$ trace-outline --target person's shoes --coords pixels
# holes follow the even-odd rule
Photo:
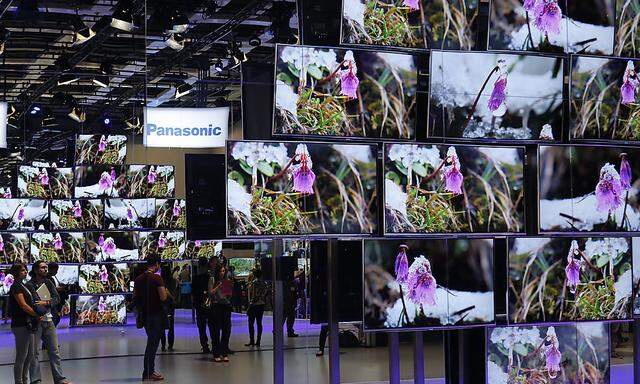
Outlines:
[[[259,341],[255,343],[254,346],[259,347],[260,347],[260,343],[261,345],[260,341]]]
[[[219,357],[214,357],[214,362],[222,362],[222,359]]]
[[[255,345],[253,341],[248,342],[250,343],[244,344],[244,345],[248,347],[253,346]]]
[[[225,355],[222,359],[223,362],[228,362],[231,360],[226,356]]]
[[[169,346],[168,349],[169,352],[174,352],[174,347],[173,346]]]
[[[143,377],[143,381],[160,381],[164,380],[164,376],[158,373],[153,373],[152,375],[145,377]]]
[[[289,337],[299,337],[299,335],[293,332],[291,332],[286,335]]]
[[[317,351],[315,355],[318,357],[322,356],[324,355],[324,351],[320,350],[318,351]]]

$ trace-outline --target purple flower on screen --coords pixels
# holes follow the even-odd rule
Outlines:
[[[580,252],[578,244],[576,240],[573,240],[571,244],[569,252],[567,258],[567,265],[565,268],[566,277],[568,286],[572,294],[575,294],[578,285],[580,281],[580,273],[582,265],[582,260],[580,257]]]
[[[0,285],[4,285],[3,284],[5,280],[6,276],[5,272],[1,271],[0,272]]]
[[[181,209],[180,202],[179,200],[175,200],[173,206],[172,213],[174,217],[179,217],[181,213]]]
[[[200,248],[202,246],[202,242],[200,240],[196,240],[195,242],[195,246],[196,248]]]
[[[632,172],[630,164],[627,159],[627,153],[621,153],[620,177],[622,189],[626,191],[630,189],[631,187],[632,176]]]
[[[419,10],[419,0],[403,0],[403,5],[408,7],[412,9],[410,10]]]
[[[109,237],[104,240],[103,247],[103,251],[108,255],[113,256],[115,253],[117,248],[113,238]]]
[[[56,233],[53,243],[55,251],[56,250],[62,250],[63,246],[62,238],[61,237],[59,233]]]
[[[104,171],[106,172],[102,172],[99,182],[99,187],[101,191],[104,191],[109,189],[112,188],[114,180],[111,175],[108,172]]]
[[[598,184],[596,186],[595,192],[597,204],[597,210],[603,212],[611,212],[616,210],[622,203],[621,195],[622,191],[622,186],[620,176],[611,163],[607,163],[600,169],[600,176]]]
[[[488,103],[488,108],[492,113],[493,116],[500,117],[505,114],[507,109],[506,104],[507,80],[507,76],[508,74],[505,60],[500,59],[498,62],[498,67],[499,75],[498,79],[494,82],[491,94]]]
[[[408,297],[410,300],[416,304],[432,306],[436,304],[436,289],[437,285],[436,280],[433,276],[430,263],[423,255],[417,257],[409,268],[407,277]]]
[[[154,184],[156,180],[157,174],[155,169],[154,166],[151,166],[149,170],[149,172],[147,176],[147,182],[150,184]]]
[[[556,0],[537,0],[534,7],[534,17],[535,15],[534,25],[542,32],[546,34],[552,34],[556,35],[561,33],[562,12]]]
[[[99,276],[102,283],[104,284],[108,283],[108,272],[105,265],[101,265],[99,273]]]
[[[105,238],[104,240],[104,235],[101,233],[99,236],[98,240],[98,244],[101,248],[102,247],[104,246]]]
[[[158,248],[162,248],[166,247],[167,241],[164,232],[161,232],[160,236],[158,240]]]
[[[102,135],[99,142],[98,147],[98,152],[104,152],[106,148],[107,142],[106,137],[103,135]]]
[[[545,367],[547,370],[550,378],[556,378],[561,369],[560,367],[562,356],[559,350],[559,342],[557,337],[555,331],[554,327],[549,327],[547,331],[547,336],[545,340],[549,342],[550,344],[544,346],[544,351],[546,362]]]
[[[133,210],[132,207],[128,206],[127,209],[127,219],[130,221],[132,221],[134,218]]]
[[[82,216],[82,209],[79,201],[75,201],[74,205],[72,209],[73,213],[73,216],[76,218],[81,218]]]
[[[629,60],[626,67],[623,77],[623,83],[620,89],[621,94],[622,104],[627,105],[631,104],[636,102],[636,94],[638,86],[640,86],[640,81],[637,76],[634,65],[633,61]]]
[[[117,176],[114,168],[112,167],[110,170],[110,175],[111,179],[115,182],[117,178]]]
[[[24,222],[25,216],[25,211],[24,207],[21,203],[18,208],[17,215],[17,219],[20,224],[21,224]]]
[[[14,278],[11,274],[7,274],[4,280],[4,286],[8,289],[10,289],[14,282]]]
[[[42,169],[39,175],[39,181],[41,185],[46,186],[44,185],[49,185],[49,177],[46,168],[42,168]]]
[[[293,185],[292,189],[297,192],[305,194],[314,194],[313,187],[316,177],[312,169],[313,164],[306,145],[304,144],[298,144],[295,154],[295,160],[300,162],[292,167]]]
[[[1,234],[0,236],[0,252],[4,251],[4,241]]]
[[[537,0],[524,0],[524,4],[523,5],[524,9],[528,12],[530,12],[534,11],[534,8],[536,4]]]
[[[396,257],[395,264],[395,271],[396,279],[398,283],[403,284],[407,282],[408,274],[408,260],[406,250],[409,248],[405,245],[400,245],[399,252]]]
[[[10,190],[10,188],[6,188],[3,192],[3,198],[12,198],[11,188]]]
[[[456,194],[462,194],[463,176],[460,171],[461,165],[454,146],[450,146],[447,151],[446,161],[446,165],[443,167],[441,176],[445,183],[444,189],[449,192]]]
[[[359,80],[356,75],[357,73],[357,68],[352,50],[346,52],[342,66],[347,69],[340,70],[340,84],[341,94],[350,98],[351,99],[357,98],[357,92],[359,84]]]
[[[101,296],[99,300],[98,307],[98,312],[105,312],[107,308],[106,306],[105,297],[103,296]]]

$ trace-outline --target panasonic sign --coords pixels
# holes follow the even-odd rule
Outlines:
[[[209,148],[224,147],[228,135],[229,107],[213,108],[157,108],[147,107],[144,112],[145,116],[144,133],[144,146],[149,147],[203,148]]]

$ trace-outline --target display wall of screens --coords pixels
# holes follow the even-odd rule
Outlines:
[[[605,323],[594,322],[551,326],[509,327],[487,328],[487,384],[509,384],[515,382],[527,383],[531,382],[564,383],[594,383],[609,384],[610,380],[610,326]]]
[[[19,231],[37,231],[48,230],[50,226],[49,215],[49,203],[47,200],[25,199],[0,199],[0,230]]]
[[[74,176],[72,168],[37,167],[26,165],[18,166],[17,189],[17,197],[27,197],[43,199],[63,199],[73,197]]]
[[[636,60],[616,58],[605,58],[582,56],[571,56],[571,127],[570,138],[574,140],[607,140],[636,141],[640,140],[640,131],[637,127],[637,117],[640,113],[640,108],[636,102],[636,93],[633,84],[638,81],[635,77],[636,70],[640,68],[640,61]]]
[[[187,225],[186,222],[186,199],[156,199],[155,201],[156,221],[155,219],[154,227],[158,229],[179,229],[186,230]]]
[[[126,175],[126,167],[122,166],[96,165],[90,166],[80,166],[75,168],[75,182],[74,197],[79,198],[112,197],[126,197],[128,193],[128,185]]]
[[[210,258],[219,256],[219,255],[222,250],[222,242],[218,241],[200,240],[188,240],[186,243],[185,259],[195,260],[201,258],[205,258],[210,259]]]
[[[410,48],[449,49],[471,50],[475,47],[477,28],[475,21],[478,16],[478,0],[467,1],[457,0],[422,0],[408,1],[386,0],[342,0],[342,11],[341,44],[373,45]]]
[[[369,330],[404,330],[411,328],[459,327],[485,324],[494,322],[493,265],[493,241],[489,239],[458,240],[364,240],[364,329]]]
[[[185,258],[186,240],[184,232],[180,231],[154,231],[150,232],[139,232],[140,252],[140,260],[145,260],[152,254],[156,255],[163,261],[181,260]]]
[[[128,293],[131,275],[128,263],[108,263],[106,264],[86,264],[79,266],[79,285],[81,293],[87,294]]]
[[[76,140],[75,161],[75,165],[115,165],[124,164],[127,151],[127,137],[123,135],[78,135]]]
[[[126,301],[124,295],[82,295],[76,297],[73,307],[73,311],[71,321],[72,325],[80,326],[101,325],[123,325],[127,323],[126,310]]]
[[[84,263],[86,259],[86,246],[84,233],[80,232],[47,232],[43,233],[32,233],[30,251],[32,261],[41,261],[61,263]]]
[[[549,56],[506,54],[482,52],[431,51],[429,127],[429,136],[474,139],[541,140],[556,140],[562,138],[563,118],[563,59]]]
[[[306,46],[278,45],[276,59],[275,107],[273,133],[291,135],[411,139],[415,137],[417,102],[418,55],[382,52],[373,50],[328,48]]]
[[[30,250],[29,235],[26,233],[20,233],[2,232],[0,235],[0,265],[5,264],[12,264],[16,262],[27,263],[30,261]]]
[[[615,18],[615,0],[598,1],[594,0],[554,0],[542,2],[530,1],[491,0],[490,20],[488,46],[489,50],[527,50],[543,52],[564,53],[582,53],[604,55],[610,55],[614,54]]]
[[[73,200],[52,200],[50,213],[51,225],[51,230],[97,230],[103,228],[104,224],[104,205],[102,199],[77,199]]]
[[[291,235],[312,234],[373,234],[377,228],[377,166],[376,162],[377,146],[358,144],[335,144],[311,142],[300,143],[229,141],[227,145],[227,215],[229,236]]]
[[[97,263],[102,262],[113,262],[134,261],[139,260],[139,237],[137,232],[129,231],[111,231],[109,232],[92,232],[86,233],[87,257],[87,262]]]
[[[129,188],[128,198],[167,198],[174,197],[175,193],[175,171],[174,166],[168,165],[127,165],[126,172],[126,177]]]
[[[633,148],[581,146],[539,146],[538,162],[539,214],[539,228],[541,232],[619,232],[640,230],[640,204],[634,196],[638,183],[637,176],[640,171],[640,150]]]
[[[155,199],[107,199],[105,202],[105,228],[112,230],[149,229],[154,228],[156,219],[156,204]]]
[[[509,323],[519,323],[564,322],[598,320],[623,320],[631,318],[632,291],[632,239],[622,237],[594,238],[564,237],[557,238],[541,237],[509,238],[509,270],[508,275]]]
[[[439,145],[386,144],[384,159],[385,233],[392,234],[482,233],[524,233],[524,193],[525,183],[523,170],[524,158],[524,149],[520,147],[483,147],[459,145]]]

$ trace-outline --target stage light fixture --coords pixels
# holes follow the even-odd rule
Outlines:
[[[80,107],[76,106],[72,108],[70,112],[69,112],[67,116],[69,117],[73,120],[77,122],[82,123],[86,121],[86,114]]]
[[[86,26],[79,17],[74,23],[74,29],[75,31],[73,39],[72,46],[83,44],[92,38],[95,37],[96,33],[93,29]]]
[[[179,51],[183,49],[185,45],[185,37],[177,33],[173,33],[169,37],[165,42],[166,45],[171,48],[177,51]]]
[[[133,5],[131,0],[121,0],[118,4],[115,11],[112,16],[112,20],[110,25],[114,28],[118,29],[123,31],[130,32],[135,28],[133,17]]]
[[[80,77],[76,75],[72,74],[64,74],[59,77],[57,84],[58,86],[69,85],[73,83],[80,81]]]
[[[31,115],[36,115],[40,113],[41,109],[41,107],[35,105],[31,107],[30,112]]]
[[[242,63],[247,61],[248,59],[246,55],[240,48],[236,42],[231,42],[229,45],[229,53],[233,62],[234,62],[232,67],[230,68],[235,68],[237,67]]]
[[[189,84],[182,80],[180,80],[177,85],[176,88],[175,99],[178,99],[192,92],[193,88],[194,87],[190,84]]]
[[[257,47],[261,45],[261,39],[257,36],[253,36],[249,41],[249,45],[255,47]]]
[[[93,83],[101,87],[108,87],[110,83],[110,76],[113,71],[113,65],[109,62],[103,62],[100,67],[99,73],[94,76],[92,80]]]
[[[189,21],[188,17],[178,10],[175,10],[170,19],[169,24],[172,29],[165,31],[168,33],[176,33],[180,34],[186,32],[189,27]]]
[[[214,67],[215,71],[219,73],[223,71],[224,70],[224,66],[222,61],[223,60],[219,59],[215,62]]]

